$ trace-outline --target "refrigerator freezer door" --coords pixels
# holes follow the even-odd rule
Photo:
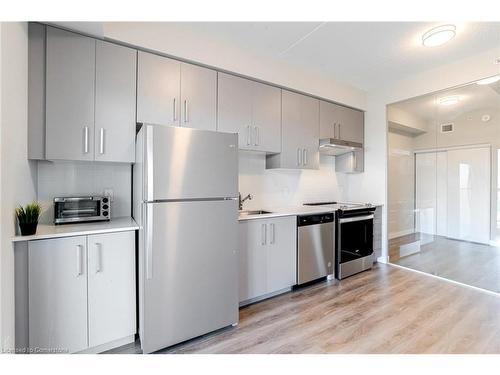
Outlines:
[[[238,243],[237,200],[220,201],[148,203],[146,207],[146,241],[140,255],[145,258],[141,263],[144,268],[144,303],[141,336],[141,344],[144,352],[149,353],[230,325],[238,322]]]
[[[146,145],[145,149],[146,167],[146,201],[163,200],[178,200],[187,199],[236,197],[238,193],[238,152],[237,135],[201,130],[166,126],[148,125],[146,129]]]

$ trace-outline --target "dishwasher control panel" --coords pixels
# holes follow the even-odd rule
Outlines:
[[[299,226],[303,226],[320,224],[332,222],[334,221],[334,214],[332,213],[326,213],[324,214],[318,214],[310,215],[298,216],[297,221],[297,225]]]

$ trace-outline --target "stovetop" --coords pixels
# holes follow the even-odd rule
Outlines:
[[[363,203],[341,202],[337,202],[333,201],[331,202],[316,202],[304,203],[304,205],[309,206],[325,206],[330,207],[336,210],[340,210],[344,211],[361,209],[366,208],[372,208],[373,206],[372,204],[368,203]]]

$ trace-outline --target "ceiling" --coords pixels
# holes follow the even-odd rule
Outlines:
[[[64,23],[64,27],[77,29],[81,27],[96,30],[105,37],[117,38],[120,33],[143,33],[150,38],[171,40],[173,38],[184,40],[190,44],[190,48],[209,48],[216,53],[231,54],[239,59],[254,58],[277,60],[285,64],[295,65],[366,91],[449,62],[464,58],[489,49],[498,48],[500,56],[500,22],[457,24],[457,34],[455,38],[443,46],[431,48],[422,47],[421,36],[425,31],[443,23],[429,22],[159,22],[105,22],[103,23]]]
[[[493,84],[487,85],[478,85],[474,83],[457,88],[448,90],[411,99],[390,105],[412,114],[426,121],[434,121],[443,122],[452,121],[460,115],[482,109],[487,109],[500,111],[500,81]],[[451,96],[457,96],[461,99],[456,105],[444,106],[439,104],[439,99]]]

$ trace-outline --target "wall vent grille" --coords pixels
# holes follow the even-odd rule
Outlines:
[[[453,132],[454,128],[454,124],[453,123],[450,123],[446,124],[441,124],[441,133],[446,133]]]

